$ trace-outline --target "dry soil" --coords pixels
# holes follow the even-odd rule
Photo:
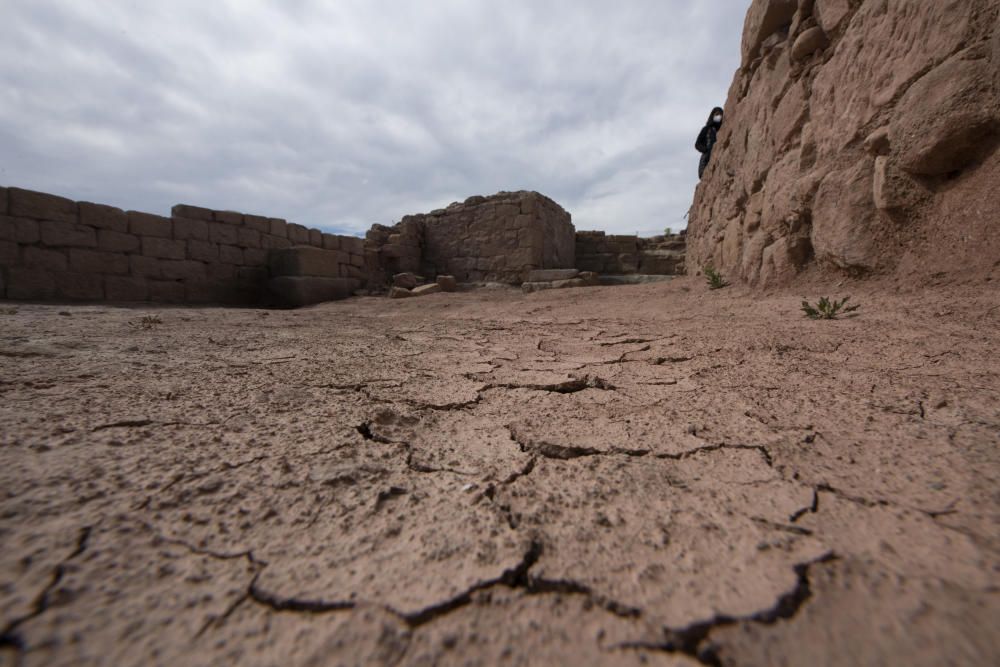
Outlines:
[[[0,664],[49,665],[433,665],[556,664],[771,665],[996,664],[1000,659],[1000,486],[1000,293],[989,283],[900,293],[889,283],[802,284],[793,292],[755,293],[732,287],[710,293],[699,280],[685,278],[664,284],[523,293],[485,290],[396,301],[368,297],[296,311],[0,304]],[[856,317],[818,322],[801,317],[799,297],[848,294],[861,306]]]

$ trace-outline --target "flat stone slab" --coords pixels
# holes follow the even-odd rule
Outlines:
[[[309,276],[280,276],[269,280],[268,287],[278,305],[286,307],[297,307],[330,301],[345,299],[353,295],[354,291],[360,287],[360,281],[350,278],[332,278]]]
[[[573,268],[571,269],[549,269],[533,270],[528,273],[528,279],[524,282],[548,282],[560,280],[566,280],[575,278],[580,274],[578,269]]]
[[[673,280],[677,276],[665,275],[637,274],[628,274],[626,275],[601,275],[598,280],[600,285],[610,286],[621,285],[629,285],[653,283]]]

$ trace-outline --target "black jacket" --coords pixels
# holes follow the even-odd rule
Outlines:
[[[702,153],[711,153],[717,138],[717,133],[720,126],[713,122],[706,125],[699,134],[695,144],[695,149]]]

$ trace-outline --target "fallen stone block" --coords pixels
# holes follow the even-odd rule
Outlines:
[[[570,269],[542,269],[529,271],[526,282],[548,282],[560,280],[566,280],[576,278],[579,274],[579,270],[575,268]]]
[[[391,287],[388,297],[392,299],[407,298],[413,296],[412,292],[408,289],[400,287]]]
[[[268,287],[277,304],[286,307],[296,307],[349,298],[360,285],[356,279],[308,276],[285,276],[273,277],[268,283]]]
[[[414,288],[418,285],[424,282],[424,278],[413,273],[407,272],[401,272],[403,273],[398,273],[393,276],[393,284],[394,286],[412,290]]]
[[[441,286],[435,282],[430,284],[424,285],[415,288],[410,292],[415,296],[421,296],[441,292],[442,290]]]
[[[457,282],[454,276],[448,275],[438,275],[435,282],[441,287],[442,291],[447,292],[455,292],[458,288]]]
[[[537,281],[535,282],[526,282],[522,283],[521,288],[522,292],[526,293],[531,293],[543,290],[552,289],[553,285],[551,281]]]
[[[586,286],[586,284],[582,279],[576,278],[572,278],[574,279],[558,280],[552,281],[551,284],[554,289],[560,289],[582,287]]]

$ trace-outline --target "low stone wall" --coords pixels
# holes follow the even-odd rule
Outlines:
[[[651,275],[682,275],[685,270],[684,264],[686,245],[685,233],[643,238],[633,235],[609,235],[601,231],[581,231],[576,234],[576,267],[582,271],[590,271],[606,275],[646,274]]]
[[[171,218],[87,202],[77,202],[60,196],[16,188],[0,188],[0,297],[31,300],[140,301],[191,303],[254,304],[267,301],[268,251],[302,244],[338,252],[339,274],[366,283],[363,242],[360,238],[328,234],[280,219],[186,205],[173,206]]]
[[[538,269],[575,268],[575,233],[570,214],[552,200],[536,192],[500,192],[490,197],[475,196],[430,213],[406,216],[394,227],[375,226],[367,235],[366,244],[372,264],[369,269],[382,275],[384,280],[399,272],[414,272],[431,278],[440,274],[453,276],[460,282],[498,282],[521,284],[529,271]]]

